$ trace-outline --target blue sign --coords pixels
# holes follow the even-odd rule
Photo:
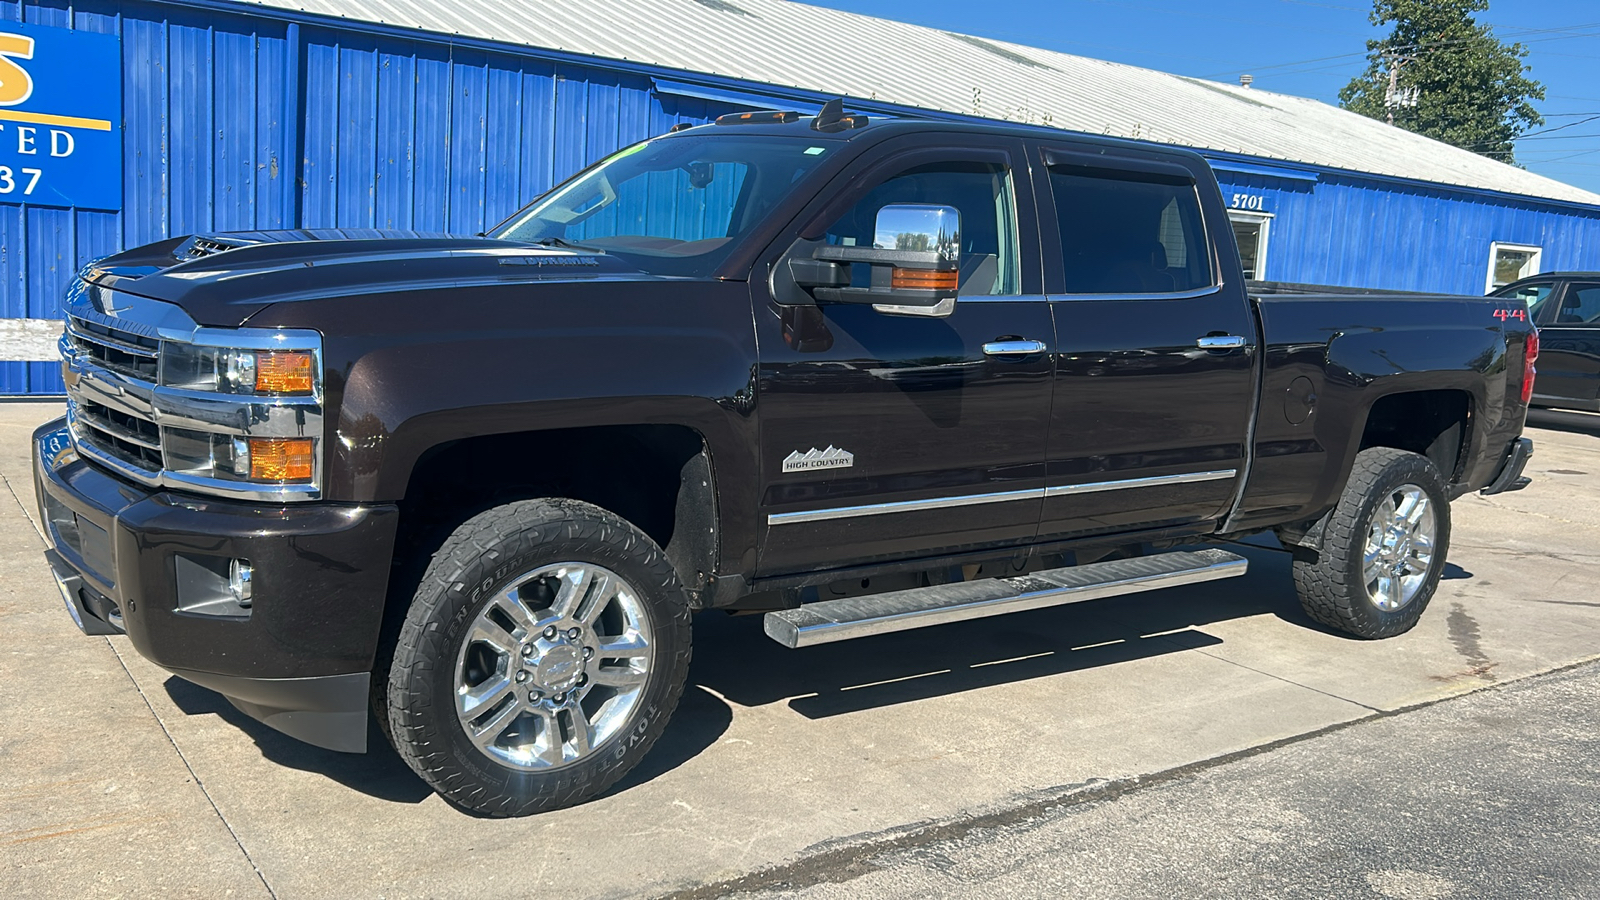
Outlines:
[[[122,206],[121,39],[115,35],[0,21],[0,204],[20,203],[117,211]]]

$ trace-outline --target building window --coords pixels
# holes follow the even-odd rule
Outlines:
[[[1246,280],[1266,280],[1268,244],[1272,214],[1229,210],[1229,216],[1244,272]]]
[[[1542,247],[1494,242],[1491,245],[1486,293],[1513,282],[1540,273]]]

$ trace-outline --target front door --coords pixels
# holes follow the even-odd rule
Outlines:
[[[1242,285],[1225,283],[1220,273],[1237,271],[1228,223],[1215,185],[1201,161],[1189,168],[1159,159],[1084,153],[1069,147],[1040,149],[1049,176],[1038,181],[1041,204],[1052,210],[1042,221],[1045,266],[1057,331],[1057,361],[1048,453],[1049,479],[1040,539],[1162,528],[1201,530],[1226,513],[1244,475],[1254,388],[1255,321]]]
[[[1036,531],[1043,493],[1045,432],[1050,408],[1052,322],[1041,284],[1036,240],[1017,223],[1032,220],[1032,193],[1017,142],[952,134],[946,148],[938,138],[881,147],[843,173],[810,211],[788,246],[778,246],[754,279],[760,360],[758,392],[763,475],[761,514],[766,530],[758,568],[761,575],[787,574],[1031,541]],[[872,246],[878,210],[893,202],[953,206],[960,214],[961,271],[958,301],[948,317],[889,314],[861,304],[779,305],[764,275],[793,254],[807,255],[818,244]]]

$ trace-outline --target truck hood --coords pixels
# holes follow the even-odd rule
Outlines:
[[[534,283],[556,281],[657,280],[615,257],[601,253],[508,241],[413,232],[364,229],[315,229],[195,235],[144,245],[103,259],[83,271],[85,280],[102,287],[176,304],[200,325],[236,328],[270,305],[332,297],[417,290],[457,289],[482,284]]]

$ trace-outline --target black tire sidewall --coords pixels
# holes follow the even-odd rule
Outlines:
[[[1344,581],[1359,602],[1352,604],[1352,610],[1363,622],[1363,630],[1372,636],[1389,636],[1401,633],[1413,627],[1429,604],[1441,578],[1446,560],[1451,528],[1450,505],[1443,481],[1436,469],[1426,458],[1416,454],[1402,453],[1386,465],[1370,490],[1360,497],[1347,545],[1340,550]],[[1398,610],[1388,611],[1379,608],[1368,598],[1364,564],[1365,542],[1378,508],[1393,491],[1406,484],[1414,484],[1423,490],[1434,510],[1436,529],[1433,555],[1422,586],[1413,600]]]
[[[428,772],[418,771],[449,800],[492,815],[517,815],[579,802],[603,791],[635,765],[662,732],[683,688],[688,662],[688,610],[669,562],[654,544],[622,520],[603,514],[610,521],[572,523],[545,514],[548,520],[525,526],[484,551],[456,556],[464,565],[448,580],[425,577],[407,621],[436,637],[411,649],[403,639],[397,653],[390,693],[391,715],[397,738],[442,743],[447,759],[433,759]],[[650,621],[655,654],[643,696],[625,725],[582,760],[548,771],[525,771],[505,766],[482,752],[468,738],[455,713],[455,667],[461,644],[477,615],[502,590],[536,568],[565,561],[600,565],[618,574],[637,591]],[[426,704],[411,702],[426,696]]]

